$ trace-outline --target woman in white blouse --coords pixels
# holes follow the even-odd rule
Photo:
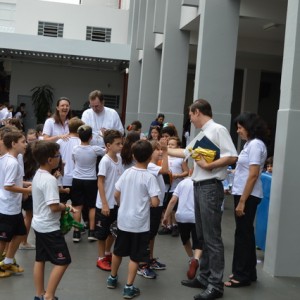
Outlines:
[[[235,217],[236,225],[234,249],[232,267],[232,273],[229,277],[229,281],[225,282],[225,286],[234,288],[238,287],[247,286],[252,282],[257,280],[256,267],[256,248],[253,223],[255,218],[257,206],[260,202],[263,196],[262,186],[260,175],[263,169],[265,161],[267,157],[267,150],[265,145],[267,133],[267,127],[265,123],[260,117],[253,113],[244,112],[235,119],[235,124],[237,128],[237,132],[242,140],[246,141],[242,151],[239,155],[235,171],[232,192],[234,196]]]
[[[60,139],[64,139],[68,138],[69,133],[69,129],[68,122],[71,117],[70,102],[69,98],[63,97],[57,101],[56,108],[56,110],[52,117],[48,118],[45,123],[43,129],[43,136],[44,140],[52,141],[55,142]]]

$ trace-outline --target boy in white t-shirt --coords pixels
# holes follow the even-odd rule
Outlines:
[[[190,176],[181,181],[174,190],[173,195],[169,202],[162,222],[166,225],[168,221],[168,217],[172,214],[174,206],[178,203],[178,205],[175,216],[178,226],[179,233],[186,252],[190,259],[189,264],[189,268],[187,272],[187,276],[189,279],[193,279],[199,266],[199,261],[202,251],[202,242],[197,238],[195,222],[194,199],[194,193],[193,182]],[[192,246],[190,240],[190,235],[192,238]]]
[[[119,205],[118,220],[118,232],[114,248],[112,260],[111,274],[107,280],[107,288],[114,289],[117,285],[117,273],[123,257],[128,256],[130,257],[128,268],[127,282],[123,291],[123,298],[130,299],[140,294],[140,290],[133,286],[134,281],[138,268],[138,262],[149,259],[149,252],[148,248],[149,244],[150,216],[150,207],[157,207],[159,203],[158,195],[160,191],[158,184],[154,176],[147,171],[147,166],[150,161],[153,150],[151,144],[145,140],[139,140],[133,144],[132,149],[133,154],[136,161],[136,165],[126,170],[117,182],[115,186],[115,197]]]
[[[150,256],[148,261],[141,261],[139,267],[137,274],[142,276],[148,279],[152,279],[156,278],[156,274],[154,270],[162,270],[166,269],[166,265],[160,262],[154,258],[154,246],[155,238],[157,234],[161,219],[163,208],[163,203],[165,192],[165,185],[162,173],[163,174],[169,174],[168,162],[167,147],[162,148],[159,142],[153,139],[150,143],[151,143],[153,150],[150,163],[148,164],[147,171],[156,177],[160,190],[158,197],[160,202],[158,207],[151,207],[150,212],[150,229],[149,242]],[[157,165],[161,161],[161,166]]]
[[[115,184],[123,172],[124,171],[122,161],[120,154],[123,146],[123,141],[121,132],[114,130],[106,130],[103,137],[107,152],[100,161],[98,175],[98,191],[96,205],[96,214],[95,218],[96,228],[95,226],[96,231],[95,235],[98,240],[98,254],[97,267],[107,271],[111,270],[111,254],[110,249],[114,240],[110,232],[110,226],[117,218],[118,208],[114,196]]]
[[[83,121],[77,117],[75,117],[70,119],[68,124],[70,133],[68,139],[60,139],[56,142],[60,145],[60,151],[64,165],[63,172],[62,180],[62,184],[63,188],[67,189],[68,188],[71,192],[72,184],[74,167],[75,167],[74,161],[72,157],[73,147],[80,145],[81,142],[77,131],[80,126],[84,125]],[[70,193],[60,193],[60,198],[61,202],[66,203],[70,198]]]
[[[72,155],[75,165],[73,173],[71,196],[72,204],[77,211],[74,215],[75,221],[80,222],[82,210],[84,205],[88,206],[89,214],[88,212],[89,220],[89,227],[88,240],[92,242],[97,240],[95,237],[95,207],[97,195],[97,185],[96,164],[98,156],[104,156],[104,149],[98,146],[93,146],[89,144],[92,139],[92,128],[87,125],[83,125],[78,128],[78,134],[81,141],[81,144],[73,148]],[[73,242],[79,242],[81,239],[81,232],[75,228],[73,235]]]
[[[61,213],[66,210],[67,206],[60,202],[57,181],[55,177],[51,174],[52,169],[56,168],[60,159],[59,146],[57,143],[46,141],[37,141],[33,149],[33,154],[40,166],[35,175],[32,182],[33,212],[32,228],[34,229],[36,240],[36,256],[33,273],[36,292],[35,300],[51,300],[56,299],[55,294],[56,289],[63,275],[71,261],[70,254],[63,234],[60,229],[60,223]],[[47,288],[45,289],[44,283],[45,273],[45,261],[50,261],[54,266],[49,277]],[[68,206],[73,213],[74,209],[68,205]]]
[[[23,169],[18,160],[18,156],[24,154],[26,149],[26,140],[24,135],[19,131],[12,131],[4,134],[1,141],[1,152],[2,156],[0,158],[0,205],[0,253],[2,254],[8,242],[9,243],[4,260],[0,262],[0,278],[7,277],[14,273],[21,273],[25,270],[15,263],[14,257],[20,243],[26,234],[26,229],[23,216],[21,211],[22,201],[22,194],[27,195],[31,192],[31,187],[23,188]],[[7,153],[3,153],[6,149]]]

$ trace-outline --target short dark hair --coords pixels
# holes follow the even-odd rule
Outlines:
[[[12,148],[12,144],[13,142],[16,143],[23,137],[24,137],[24,134],[21,132],[16,130],[16,131],[7,132],[3,137],[3,142],[4,146],[8,149],[10,149]]]
[[[53,158],[56,155],[60,148],[60,145],[54,142],[53,142],[41,140],[36,142],[35,143],[32,150],[33,156],[37,162],[41,165],[45,165],[48,161],[49,158]]]
[[[248,137],[250,140],[256,138],[260,139],[261,140],[266,143],[268,130],[267,128],[267,124],[261,118],[261,117],[254,113],[248,112],[244,112],[239,115],[239,116],[235,118],[234,123],[237,128],[238,124],[242,126],[247,132]]]
[[[133,160],[132,153],[132,147],[133,143],[139,140],[140,140],[140,135],[138,132],[134,131],[130,131],[127,135],[124,142],[123,147],[120,154],[122,159],[122,163],[125,165],[127,165],[131,164]]]
[[[83,125],[84,125],[84,122],[80,119],[78,117],[74,117],[70,119],[68,125],[69,125],[69,129],[70,133],[77,133],[78,128]]]
[[[191,104],[189,108],[194,114],[197,108],[203,115],[204,115],[208,116],[212,118],[212,110],[211,106],[207,100],[202,99],[198,99],[193,102],[193,104]]]
[[[16,131],[20,132],[19,131],[15,126],[9,125],[7,125],[0,128],[0,140],[3,140],[4,135],[11,132]]]
[[[132,145],[132,152],[136,161],[140,163],[146,162],[149,158],[151,158],[153,151],[152,146],[150,142],[146,140],[139,140]]]
[[[161,135],[163,135],[165,133],[169,135],[170,137],[173,136],[178,136],[177,130],[176,130],[175,126],[164,126],[161,130]]]
[[[88,125],[81,125],[77,130],[77,132],[81,141],[84,142],[88,142],[92,137],[92,127],[91,127]]]
[[[43,130],[44,124],[40,123],[41,124],[37,124],[36,126],[36,130],[39,134],[39,132],[43,132]]]
[[[109,129],[111,130],[106,130],[103,137],[105,145],[109,144],[107,143],[111,144],[113,143],[115,139],[119,138],[123,139],[121,138],[123,137],[121,132],[117,130]]]
[[[100,98],[98,99],[102,102],[104,99],[102,92],[99,90],[95,90],[91,92],[90,92],[89,96],[89,100],[93,100],[97,98]]]
[[[272,165],[273,167],[273,156],[269,157],[265,160],[267,161],[265,163],[268,167],[268,165]]]

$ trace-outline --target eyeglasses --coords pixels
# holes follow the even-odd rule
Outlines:
[[[61,156],[61,154],[56,154],[58,155],[53,156],[53,158],[60,158]]]

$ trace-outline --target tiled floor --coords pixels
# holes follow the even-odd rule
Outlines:
[[[95,267],[97,255],[97,244],[87,242],[87,236],[83,236],[83,241],[78,244],[73,244],[71,240],[71,234],[68,234],[69,247],[72,257],[72,263],[62,279],[57,291],[57,295],[60,300],[71,300],[122,299],[122,290],[126,280],[127,264],[128,259],[124,259],[119,272],[119,285],[117,289],[111,290],[106,288],[106,279],[109,273],[98,269]],[[155,279],[145,279],[137,276],[135,284],[141,289],[141,295],[136,299],[146,300],[155,299],[164,300],[175,299],[179,300],[192,299],[194,295],[198,293],[197,289],[188,288],[181,285],[180,280],[185,279],[188,260],[181,244],[180,238],[176,238],[169,236],[158,236],[155,249],[156,254],[162,262],[167,263],[167,270],[157,272],[159,276]],[[263,253],[258,250],[258,259],[262,261],[258,266],[258,281],[250,286],[237,289],[231,289],[225,288],[224,299],[237,300],[275,300],[284,299],[295,300],[300,299],[300,278],[274,278],[262,271],[263,261]],[[23,299],[28,300],[33,299],[34,293],[34,289],[32,275],[32,268],[34,260],[35,251],[31,250],[22,250],[17,253],[18,263],[26,269],[23,275],[0,279],[0,286],[1,294],[0,299],[11,300]],[[234,222],[232,212],[232,199],[228,197],[225,207],[223,222],[223,234],[225,249],[226,260],[225,279],[230,273],[230,268],[232,256],[233,242],[233,232]],[[46,273],[49,274],[50,264],[48,264]]]

